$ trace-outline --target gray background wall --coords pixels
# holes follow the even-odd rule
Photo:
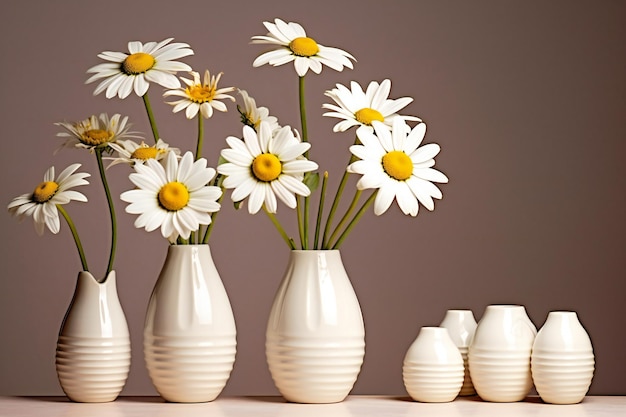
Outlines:
[[[447,308],[470,308],[479,319],[488,303],[524,304],[533,322],[540,327],[551,309],[575,309],[594,342],[597,366],[591,394],[626,394],[624,310],[626,303],[625,213],[626,3],[619,1],[335,1],[299,2],[280,0],[261,2],[223,1],[68,1],[46,2],[6,0],[0,4],[0,91],[3,151],[0,156],[2,203],[33,189],[51,164],[59,169],[77,161],[93,174],[91,186],[82,188],[90,203],[70,205],[95,274],[104,271],[108,249],[107,213],[93,158],[87,152],[69,149],[52,156],[60,142],[54,122],[81,119],[100,112],[123,113],[150,139],[149,128],[141,100],[134,95],[123,101],[91,96],[95,85],[84,85],[86,69],[100,62],[96,55],[104,50],[125,51],[128,40],[157,41],[170,37],[190,43],[196,54],[184,60],[198,70],[225,71],[221,85],[245,88],[285,124],[298,125],[297,80],[291,67],[252,69],[251,63],[264,47],[248,44],[251,36],[266,33],[261,21],[277,18],[300,22],[319,43],[348,49],[358,60],[354,70],[338,73],[326,68],[321,75],[308,77],[307,89],[312,158],[331,173],[331,187],[337,184],[353,136],[332,134],[334,119],[322,118],[323,92],[338,83],[392,79],[392,97],[410,96],[416,99],[404,112],[421,116],[428,125],[427,141],[442,145],[436,165],[451,178],[432,213],[422,210],[416,219],[404,217],[396,207],[378,219],[370,211],[343,247],[342,254],[362,306],[367,332],[367,354],[354,394],[402,394],[401,362],[420,326],[439,324]],[[0,394],[61,394],[53,368],[56,337],[80,267],[67,226],[57,235],[36,236],[30,219],[20,225],[7,214],[0,216],[3,234],[0,269]],[[238,327],[238,357],[225,395],[276,394],[264,361],[264,330],[269,309],[289,252],[267,218],[224,206],[211,241],[214,257],[231,298]],[[147,301],[168,247],[158,234],[135,229],[118,199],[119,247],[116,264],[120,296],[132,331],[133,364],[124,395],[155,394],[145,370],[141,347],[143,318]],[[160,102],[160,87],[149,90],[162,136],[173,145],[189,150],[195,142],[195,125]],[[206,151],[214,165],[226,136],[242,132],[234,106],[227,114],[218,114],[208,122]],[[114,195],[130,187],[125,166],[109,170]],[[281,205],[278,213],[284,224],[295,224],[292,213]]]

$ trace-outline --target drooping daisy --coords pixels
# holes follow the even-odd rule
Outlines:
[[[420,147],[426,131],[425,123],[418,124],[407,135],[403,120],[396,118],[390,132],[382,122],[373,121],[374,132],[364,126],[357,128],[357,135],[363,145],[353,145],[350,149],[353,154],[361,159],[348,166],[348,172],[355,173],[363,175],[357,183],[357,188],[361,190],[374,188],[378,189],[374,205],[375,215],[381,215],[387,210],[395,198],[401,210],[408,215],[417,216],[419,207],[418,201],[429,210],[434,210],[433,198],[442,199],[442,193],[432,182],[447,183],[448,179],[444,174],[432,168],[435,164],[434,157],[441,151],[438,144],[427,144]]]
[[[94,73],[85,83],[90,83],[97,80],[102,80],[95,90],[93,95],[97,95],[104,91],[107,98],[111,98],[117,95],[120,99],[124,99],[134,90],[135,94],[139,96],[145,95],[149,88],[150,82],[156,83],[166,88],[177,88],[181,86],[175,74],[180,71],[191,71],[191,66],[175,60],[194,54],[187,43],[170,43],[174,38],[170,38],[159,42],[150,42],[143,44],[138,41],[132,41],[127,44],[129,53],[105,51],[97,56],[108,62],[97,65],[87,70],[87,73]]]
[[[226,112],[227,108],[225,104],[219,100],[229,99],[234,102],[235,98],[225,93],[234,91],[235,87],[229,87],[218,89],[217,85],[223,73],[211,77],[209,70],[206,70],[202,82],[199,73],[191,71],[192,80],[180,76],[186,87],[168,90],[163,94],[165,97],[170,96],[182,97],[182,99],[167,103],[174,106],[173,110],[174,114],[184,109],[188,120],[195,117],[199,111],[204,118],[210,118],[213,114],[214,109],[222,112]]]
[[[270,126],[270,130],[275,131],[280,128],[277,117],[269,115],[269,109],[266,107],[257,107],[255,99],[248,94],[247,91],[239,89],[238,92],[242,97],[244,106],[243,110],[238,105],[238,110],[241,116],[242,123],[251,127],[257,132],[261,122],[267,122]]]
[[[211,223],[211,213],[220,210],[220,205],[217,201],[223,192],[219,187],[207,185],[215,175],[215,169],[208,167],[206,159],[201,158],[194,162],[194,158],[192,152],[186,152],[179,162],[174,152],[168,152],[164,166],[154,159],[147,160],[145,164],[136,164],[134,168],[136,172],[129,175],[132,183],[136,185],[137,189],[126,191],[120,196],[123,201],[130,203],[125,209],[127,213],[139,215],[134,224],[138,228],[144,228],[149,232],[161,227],[162,236],[174,243],[179,235],[184,239],[188,239],[192,231],[197,231],[201,225],[207,225]]]
[[[75,123],[61,122],[54,124],[64,128],[66,132],[57,133],[57,137],[64,137],[68,139],[60,147],[76,147],[90,149],[106,147],[119,140],[131,138],[142,138],[134,132],[129,131],[131,125],[127,123],[128,117],[121,118],[121,114],[114,114],[110,119],[107,114],[103,113],[97,118],[94,114],[89,118]]]
[[[372,121],[381,122],[390,129],[395,118],[399,118],[405,121],[422,121],[418,117],[400,115],[396,113],[414,100],[410,97],[404,97],[397,99],[388,99],[392,83],[387,78],[381,83],[374,81],[370,82],[365,92],[358,83],[351,81],[351,90],[340,84],[336,84],[336,88],[326,91],[325,95],[334,100],[337,105],[325,103],[322,107],[333,111],[323,115],[343,119],[333,127],[333,132],[342,132],[354,126],[367,126],[372,131]]]
[[[229,162],[218,166],[218,172],[227,176],[222,185],[228,189],[234,189],[231,196],[233,202],[239,202],[248,197],[248,210],[250,214],[256,214],[264,204],[266,209],[269,213],[275,213],[277,209],[277,203],[276,196],[290,208],[296,208],[296,201],[295,194],[306,196],[310,195],[310,190],[302,181],[305,173],[317,169],[317,164],[304,158],[303,154],[310,148],[310,144],[301,142],[295,137],[289,126],[285,126],[275,132],[273,137],[269,123],[261,121],[258,134],[251,126],[243,126],[243,141],[239,138],[231,136],[226,139],[230,149],[222,149],[221,156]]]
[[[43,235],[45,225],[54,234],[58,233],[60,229],[60,223],[57,205],[61,205],[66,204],[73,200],[83,202],[87,202],[87,198],[81,193],[70,189],[82,185],[87,185],[88,181],[84,178],[90,177],[90,173],[74,173],[82,165],[78,164],[73,164],[64,169],[55,180],[55,166],[50,167],[45,173],[43,182],[36,186],[33,192],[24,194],[14,198],[8,206],[8,211],[20,219],[26,216],[33,216],[35,228],[38,235]]]
[[[309,69],[318,74],[321,72],[323,64],[337,71],[342,71],[344,67],[353,68],[352,60],[356,59],[347,52],[340,49],[321,45],[307,35],[302,26],[294,22],[287,23],[277,18],[274,23],[262,22],[269,32],[266,36],[252,36],[252,44],[267,44],[278,45],[280,48],[262,54],[253,61],[253,67],[258,67],[267,64],[274,66],[282,65],[293,61],[296,72],[302,78]]]
[[[114,143],[110,143],[110,147],[118,153],[118,157],[106,157],[102,159],[112,160],[112,161],[107,168],[120,163],[126,163],[131,165],[144,163],[150,159],[155,159],[158,161],[163,160],[168,152],[173,152],[177,155],[180,155],[180,150],[177,148],[172,148],[160,138],[155,145],[150,146],[144,143],[143,141],[139,144],[131,140],[119,140]]]

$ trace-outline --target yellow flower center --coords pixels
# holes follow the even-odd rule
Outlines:
[[[151,159],[155,159],[160,151],[158,150],[154,147],[140,147],[135,150],[131,155],[132,160],[133,159],[146,160]]]
[[[356,120],[366,125],[371,125],[373,121],[377,121],[384,122],[384,116],[378,111],[374,109],[370,108],[362,108],[355,113]]]
[[[289,45],[289,49],[297,56],[308,57],[316,55],[319,51],[319,47],[315,40],[311,38],[307,37],[299,37],[292,40]]]
[[[279,177],[282,171],[282,165],[279,159],[274,154],[265,153],[257,156],[254,160],[252,164],[252,170],[254,175],[257,179],[261,181],[268,182],[272,181]]]
[[[131,75],[136,75],[142,73],[144,73],[153,67],[155,63],[155,60],[153,56],[149,54],[141,52],[137,52],[126,57],[122,64],[122,69],[126,74]]]
[[[161,206],[169,211],[177,211],[185,207],[188,203],[190,198],[188,189],[185,185],[179,182],[169,182],[161,188],[158,194],[158,199]]]
[[[33,200],[38,203],[44,203],[50,200],[55,194],[60,186],[56,182],[52,181],[46,181],[39,184],[35,189],[32,196]]]
[[[212,101],[215,95],[215,89],[210,86],[196,84],[192,86],[187,87],[185,91],[190,100],[197,103],[203,103]]]
[[[388,175],[397,180],[402,181],[409,179],[411,177],[413,170],[413,163],[410,157],[405,153],[401,151],[390,151],[382,159],[383,168]]]
[[[87,130],[83,132],[81,136],[80,141],[87,145],[94,146],[100,145],[109,141],[113,136],[111,132],[105,130],[99,129],[90,129],[92,130]]]

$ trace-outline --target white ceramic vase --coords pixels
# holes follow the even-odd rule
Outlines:
[[[271,308],[266,335],[266,353],[268,365],[276,387],[287,401],[301,403],[336,403],[344,400],[351,390],[357,378],[363,361],[365,344],[364,338],[365,332],[360,306],[341,259],[340,251],[334,250],[295,250],[290,253],[289,263]]]
[[[452,340],[459,350],[463,359],[464,365],[464,379],[462,387],[459,394],[461,396],[470,396],[476,394],[470,375],[467,357],[469,346],[474,335],[477,323],[471,310],[448,310],[440,326],[446,328]]]
[[[56,368],[61,387],[70,400],[78,402],[109,402],[115,400],[125,385],[129,373],[131,353],[128,325],[117,294],[115,271],[111,271],[104,282],[99,283],[90,272],[83,271],[78,274],[75,292],[60,329],[56,353]]]
[[[229,378],[233,367],[236,351],[236,327],[230,302],[212,258],[209,245],[170,245],[168,249],[166,260],[156,283],[148,305],[144,329],[144,354],[150,377],[157,391],[168,402],[206,402],[214,400],[221,392]]]
[[[415,401],[424,402],[449,402],[454,400],[458,395],[463,384],[464,376],[463,359],[459,350],[450,337],[447,329],[442,327],[421,327],[417,337],[406,353],[403,364],[403,379],[406,390]]]
[[[523,306],[507,305],[490,305],[486,309],[477,327],[468,351],[468,363],[473,384],[479,396],[485,401],[498,402],[514,402],[523,400],[527,395],[532,387],[532,380],[530,366],[531,351],[537,330],[528,317]]]
[[[595,363],[592,345],[588,334],[580,322],[576,313],[568,311],[554,311],[549,313],[546,321],[539,331],[535,340],[531,357],[531,364],[532,374],[536,389],[544,402],[556,404],[573,404],[581,402],[584,398],[592,381]]]

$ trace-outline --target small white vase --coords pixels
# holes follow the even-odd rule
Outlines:
[[[539,331],[535,340],[531,357],[531,364],[532,374],[536,389],[543,401],[555,404],[573,404],[581,402],[584,398],[592,381],[595,363],[592,345],[588,334],[580,322],[576,313],[567,311],[554,311],[549,313],[546,321]]]
[[[144,354],[150,377],[159,394],[168,402],[206,402],[214,400],[221,392],[229,378],[233,367],[236,351],[236,331],[234,318],[229,299],[214,263],[208,245],[173,245],[168,247],[167,257],[155,286],[148,305],[144,329]]]
[[[336,403],[344,400],[351,390],[357,378],[363,361],[365,344],[364,338],[365,332],[360,306],[341,259],[340,252],[336,250],[293,250],[290,255],[288,266],[274,300],[270,313],[266,335],[266,354],[269,368],[276,387],[287,401],[302,403]]]
[[[527,395],[532,387],[532,380],[530,366],[531,351],[537,330],[528,317],[523,306],[507,305],[490,305],[486,309],[477,327],[468,351],[468,361],[473,384],[479,396],[485,401],[498,402],[514,402],[523,400]]]
[[[476,394],[470,375],[467,357],[469,346],[474,335],[477,323],[471,310],[448,310],[440,326],[446,328],[452,340],[459,350],[463,359],[464,365],[464,378],[463,385],[459,394],[461,396],[470,396]]]
[[[83,271],[78,274],[75,292],[60,329],[56,353],[56,368],[59,381],[63,390],[70,400],[78,402],[109,402],[115,400],[125,385],[129,373],[131,353],[129,333],[126,319],[118,298],[115,271],[111,271],[104,282],[98,283],[90,272]]]
[[[449,402],[454,400],[458,395],[463,384],[464,374],[463,357],[450,337],[446,328],[440,327],[422,327],[417,337],[406,353],[403,364],[403,379],[406,390],[415,401],[424,402]]]

